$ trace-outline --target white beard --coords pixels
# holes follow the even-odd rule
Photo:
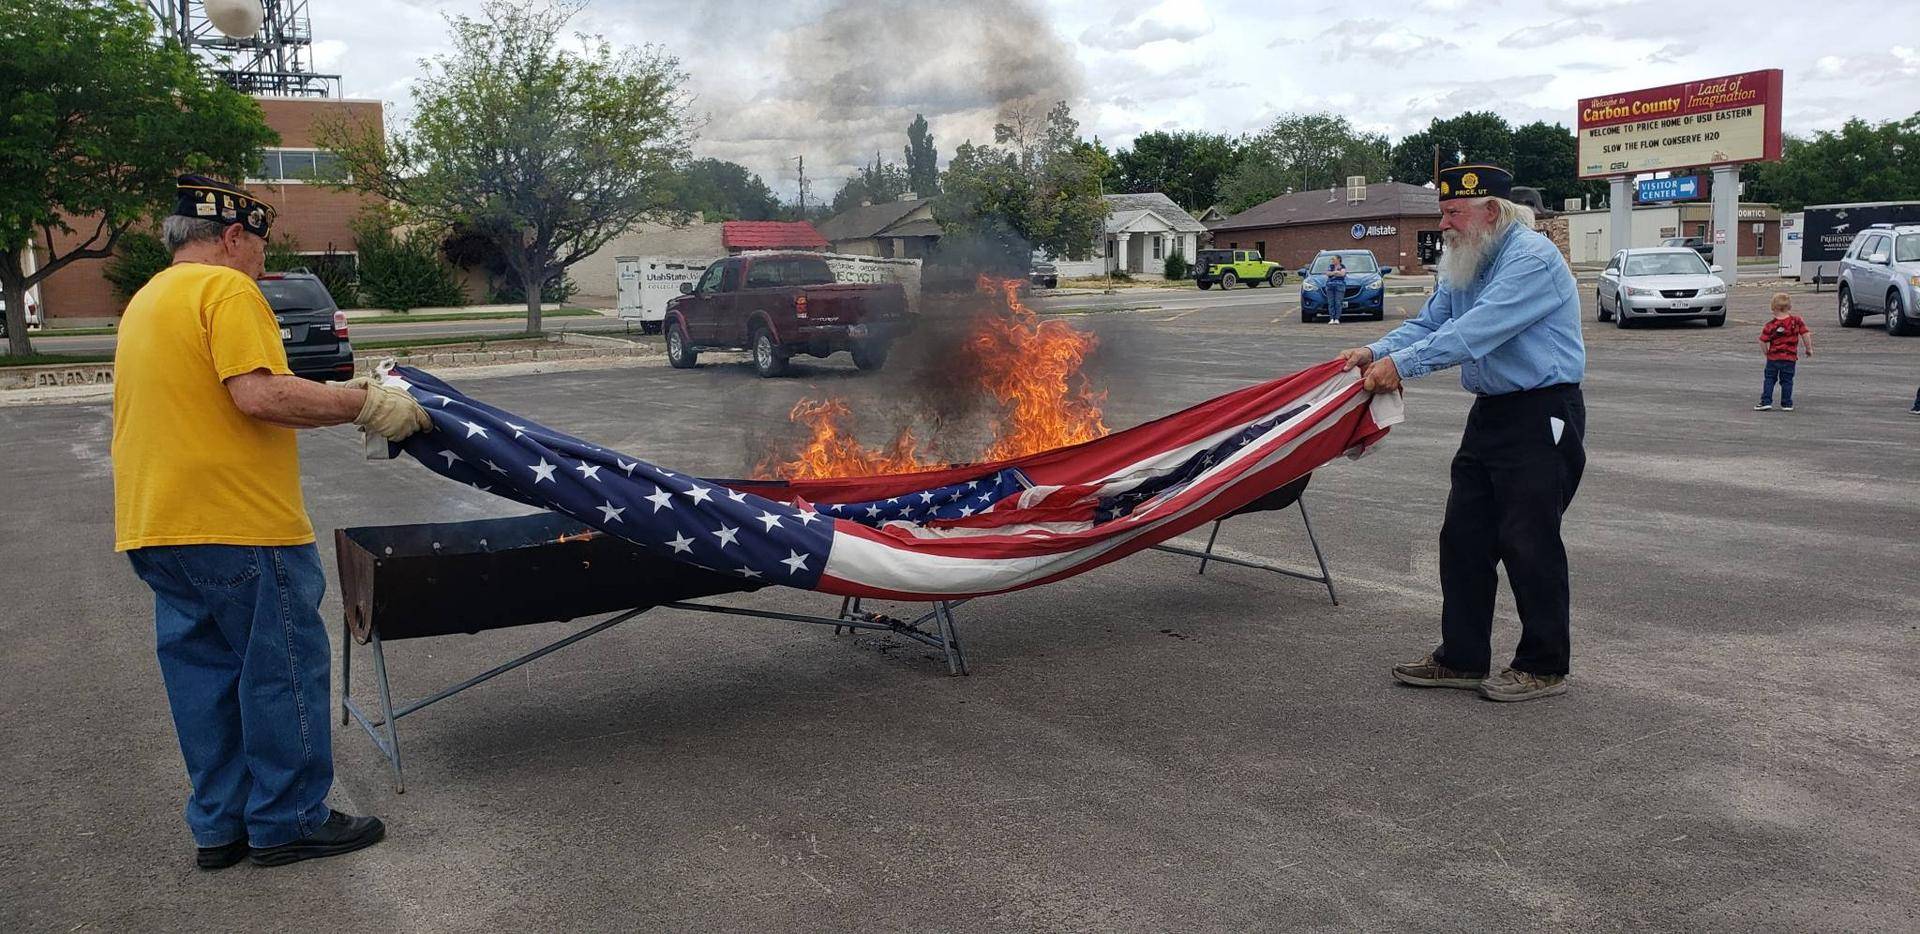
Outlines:
[[[1438,273],[1442,282],[1450,287],[1456,288],[1471,283],[1487,263],[1491,246],[1498,228],[1490,228],[1485,231],[1471,236],[1448,230],[1443,237],[1443,248],[1438,267]]]

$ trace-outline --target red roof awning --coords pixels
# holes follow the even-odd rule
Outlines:
[[[828,242],[809,222],[737,221],[723,222],[722,238],[724,247],[730,250],[777,250],[784,249],[825,250],[830,246]]]

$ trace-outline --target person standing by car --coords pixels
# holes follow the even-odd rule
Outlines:
[[[1804,356],[1811,357],[1813,353],[1811,333],[1804,320],[1792,313],[1790,296],[1784,292],[1776,292],[1771,301],[1772,318],[1764,325],[1759,339],[1764,344],[1765,366],[1761,399],[1753,408],[1757,411],[1767,411],[1773,409],[1772,400],[1776,381],[1780,385],[1781,411],[1794,412],[1793,392],[1797,359],[1802,355],[1798,345],[1803,337],[1805,341]]]
[[[1335,253],[1325,274],[1325,288],[1324,292],[1328,306],[1329,320],[1331,324],[1339,324],[1344,304],[1347,270],[1339,255]]]
[[[1398,392],[1403,381],[1458,364],[1463,388],[1476,395],[1451,472],[1451,486],[1440,536],[1441,644],[1422,659],[1392,667],[1393,678],[1413,686],[1475,689],[1490,700],[1521,701],[1563,693],[1570,664],[1570,578],[1561,522],[1583,475],[1586,412],[1580,386],[1586,364],[1575,279],[1554,243],[1533,229],[1532,211],[1508,199],[1513,176],[1494,166],[1466,165],[1441,170],[1437,188],[1444,242],[1439,287],[1418,315],[1377,342],[1342,352],[1343,370],[1363,365],[1366,390]],[[1502,672],[1488,678],[1491,630],[1500,565],[1506,569],[1523,630],[1513,661]]]
[[[427,414],[405,391],[362,379],[323,385],[291,375],[278,322],[258,286],[274,209],[236,187],[201,176],[181,176],[175,211],[161,225],[174,261],[132,296],[122,320],[115,358],[112,442],[116,545],[154,594],[157,657],[192,790],[185,809],[200,869],[220,869],[250,857],[258,865],[274,865],[351,851],[379,841],[385,830],[378,818],[348,816],[327,807],[332,778],[329,705],[331,650],[318,609],[326,583],[300,488],[296,429],[353,423],[395,442],[431,426]]]

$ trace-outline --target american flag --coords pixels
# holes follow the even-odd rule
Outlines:
[[[1341,373],[1336,361],[1241,390],[1101,439],[1008,461],[888,476],[791,482],[706,479],[672,472],[493,408],[414,368],[396,368],[388,378],[405,385],[429,412],[435,427],[397,447],[435,472],[492,494],[564,514],[667,557],[750,580],[842,595],[918,600],[950,599],[1023,589],[1081,573],[1217,519],[1341,455],[1364,453],[1404,416],[1399,395],[1371,395],[1360,387],[1358,370]]]

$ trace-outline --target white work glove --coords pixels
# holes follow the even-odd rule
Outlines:
[[[425,409],[416,402],[406,390],[364,377],[358,377],[347,382],[346,386],[364,389],[367,393],[366,400],[354,421],[356,425],[391,442],[399,442],[419,431],[432,430],[432,423]]]

